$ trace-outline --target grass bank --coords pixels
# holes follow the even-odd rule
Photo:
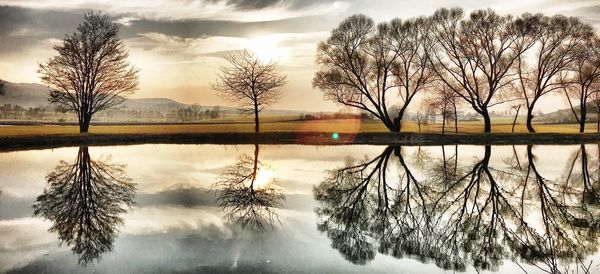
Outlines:
[[[525,125],[518,125],[516,133],[511,133],[511,124],[494,125],[492,134],[482,134],[482,124],[475,122],[462,122],[459,128],[460,133],[449,132],[441,136],[441,126],[437,124],[422,125],[420,134],[416,124],[407,122],[402,133],[391,133],[377,121],[366,121],[347,119],[338,120],[310,121],[269,121],[261,125],[262,132],[258,134],[253,133],[254,125],[250,123],[241,123],[167,124],[127,125],[96,125],[91,127],[90,133],[82,135],[78,133],[78,127],[74,125],[16,125],[0,126],[0,150],[5,151],[27,149],[52,148],[67,146],[76,146],[148,144],[243,144],[247,143],[276,144],[299,144],[322,145],[357,144],[372,144],[381,145],[390,144],[413,145],[476,144],[559,144],[592,143],[600,142],[600,134],[594,133],[579,134],[577,124],[559,125],[536,125],[537,134],[526,133]],[[334,132],[339,133],[338,140],[331,137]],[[594,125],[589,125],[589,131],[594,132]]]
[[[98,135],[133,134],[149,134],[153,135],[162,134],[239,133],[254,133],[254,124],[250,122],[221,121],[224,123],[213,122],[207,123],[171,124],[115,124],[111,125],[103,124],[91,125],[90,134]],[[261,132],[267,133],[280,132],[324,132],[331,133],[335,132],[342,133],[385,133],[389,131],[379,121],[369,120],[341,119],[337,120],[322,120],[310,121],[288,120],[284,121],[268,120],[261,124]],[[13,136],[29,136],[74,135],[78,134],[78,127],[74,125],[44,124],[28,124],[16,123],[11,125],[0,126],[0,137]],[[578,124],[539,124],[534,126],[538,133],[578,133]],[[483,132],[483,123],[476,122],[461,122],[459,126],[459,134],[474,134]],[[512,125],[505,123],[497,123],[492,126],[492,133],[510,133]],[[436,124],[421,125],[420,133],[441,133],[441,124]],[[411,122],[405,122],[401,132],[419,132],[418,126]],[[526,125],[517,125],[515,133],[527,133]],[[596,128],[594,124],[589,124],[586,129],[587,132],[595,132]],[[453,125],[448,125],[445,131],[449,134],[454,134]]]

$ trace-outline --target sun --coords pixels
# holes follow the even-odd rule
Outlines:
[[[258,187],[263,187],[267,185],[272,182],[274,177],[274,173],[271,171],[267,169],[260,169],[257,173],[256,178],[254,184]]]
[[[277,37],[270,35],[272,36],[259,36],[248,39],[248,43],[247,47],[260,61],[265,62],[285,62],[288,57],[288,49],[279,45],[279,40]]]

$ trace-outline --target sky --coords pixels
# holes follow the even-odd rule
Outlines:
[[[225,64],[224,56],[235,50],[250,49],[262,60],[272,60],[280,63],[288,77],[288,83],[284,88],[285,96],[273,108],[282,109],[316,111],[335,111],[340,107],[324,100],[320,91],[312,88],[312,78],[317,68],[314,61],[317,44],[327,38],[330,32],[344,18],[353,14],[361,13],[371,17],[377,22],[385,21],[395,18],[408,18],[431,14],[439,7],[461,7],[467,12],[478,9],[491,8],[502,14],[520,14],[525,12],[576,16],[600,29],[600,0],[489,0],[371,0],[367,1],[351,0],[168,0],[145,1],[139,0],[124,1],[119,0],[0,0],[0,78],[12,82],[40,83],[39,76],[36,71],[39,63],[55,55],[52,47],[61,41],[66,33],[72,33],[82,20],[84,11],[97,10],[105,12],[121,25],[121,36],[130,53],[129,62],[140,70],[140,86],[133,98],[147,98],[166,97],[185,103],[198,103],[202,105],[229,105],[215,94],[210,84],[216,80],[219,66]],[[540,109],[545,112],[566,106],[564,100],[557,98],[547,98],[541,102]]]

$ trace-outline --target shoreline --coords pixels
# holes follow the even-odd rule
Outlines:
[[[393,145],[416,146],[454,145],[524,145],[531,144],[558,145],[600,143],[600,134],[596,133],[571,134],[561,133],[456,133],[442,135],[434,133],[362,133],[355,134],[339,133],[338,139],[333,139],[331,132],[268,132],[266,133],[184,133],[162,134],[82,134],[54,135],[8,136],[0,137],[0,151],[5,152],[12,151],[46,149],[77,146],[110,146],[156,144],[290,144],[313,145]]]

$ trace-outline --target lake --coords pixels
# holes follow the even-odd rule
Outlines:
[[[405,146],[205,145],[144,145],[105,147],[73,147],[0,153],[0,271],[11,273],[300,273],[447,273],[458,272],[539,273],[554,272],[599,273],[600,269],[597,249],[600,229],[600,176],[599,145],[537,146]]]

